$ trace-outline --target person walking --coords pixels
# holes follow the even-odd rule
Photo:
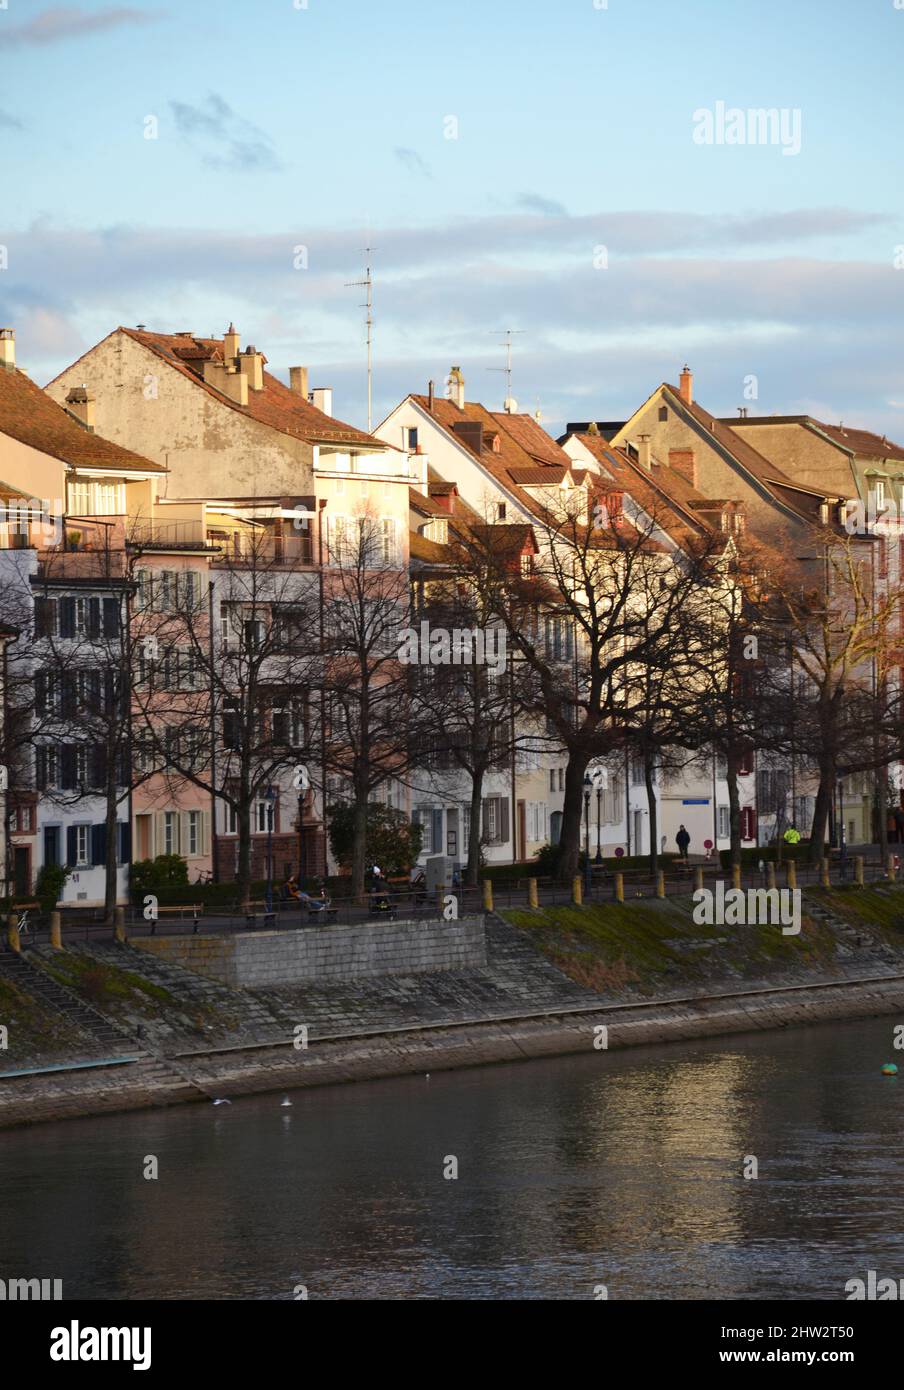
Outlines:
[[[676,835],[676,843],[678,847],[681,858],[687,863],[690,840],[690,836],[685,826],[681,824]]]

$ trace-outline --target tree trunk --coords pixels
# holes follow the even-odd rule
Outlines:
[[[886,764],[876,771],[877,785],[878,840],[880,848],[880,862],[885,864],[888,856],[888,768]]]
[[[469,886],[477,886],[479,876],[483,772],[474,772],[472,776],[468,853],[465,882]]]
[[[814,808],[810,839],[809,861],[812,865],[819,863],[823,856],[830,808],[836,779],[835,761],[826,759],[820,762],[820,780]]]
[[[353,899],[363,899],[366,863],[365,858],[367,850],[367,825],[368,793],[366,788],[356,788],[354,806],[351,874],[351,889]]]
[[[561,848],[559,859],[559,877],[567,883],[578,874],[583,804],[584,778],[590,757],[573,749],[569,755],[565,778]]]
[[[738,787],[738,764],[736,756],[729,750],[726,761],[727,765],[726,777],[729,797],[730,837],[730,861],[732,866],[740,866],[742,861],[742,847],[740,801]],[[718,856],[718,845],[715,850]]]
[[[650,866],[652,874],[656,875],[658,868],[658,821],[657,806],[653,774],[654,768],[652,760],[644,758],[644,776],[648,805],[650,832]]]
[[[105,904],[104,919],[106,925],[112,926],[115,920],[118,892],[117,815],[118,801],[116,781],[117,757],[114,749],[107,759],[105,830]]]
[[[251,889],[251,807],[250,800],[243,800],[242,804],[236,808],[238,827],[238,861],[236,874],[238,898],[242,912],[246,912],[250,909]]]

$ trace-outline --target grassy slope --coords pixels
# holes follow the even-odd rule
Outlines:
[[[686,981],[693,984],[721,979],[751,979],[781,973],[803,975],[811,969],[830,970],[836,955],[836,938],[831,928],[808,915],[808,903],[820,904],[881,944],[904,945],[904,888],[805,890],[802,899],[802,928],[799,936],[783,935],[780,926],[698,926],[692,919],[692,896],[578,907],[559,907],[507,911],[502,915],[529,935],[531,943],[574,980],[590,988],[608,991],[624,989],[645,994]]]

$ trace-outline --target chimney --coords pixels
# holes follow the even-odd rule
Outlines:
[[[223,346],[224,358],[227,368],[234,370],[234,359],[238,357],[240,349],[240,336],[236,330],[233,323],[230,323],[229,327],[224,335]]]
[[[0,366],[9,371],[15,370],[15,330],[10,328],[1,328],[0,333]]]
[[[308,399],[308,371],[307,367],[299,366],[294,366],[289,368],[290,382],[290,390],[294,393],[300,395],[306,402]]]
[[[240,369],[243,374],[247,376],[250,389],[260,392],[263,388],[263,355],[257,352],[253,345],[248,345],[239,360]]]
[[[220,361],[204,360],[202,364],[203,380],[241,406],[248,406],[248,376],[243,372],[230,371]]]
[[[435,385],[433,380],[428,381],[428,410],[432,413],[434,409],[435,397]]]
[[[650,471],[652,466],[652,453],[651,438],[649,434],[642,434],[639,438],[639,461],[641,465],[645,470]]]
[[[449,392],[450,398],[453,402],[460,410],[464,410],[465,402],[464,379],[460,366],[452,366],[448,379],[450,391]]]
[[[680,384],[679,393],[682,400],[688,405],[693,405],[693,375],[686,363],[680,377]]]
[[[695,451],[688,449],[669,449],[669,466],[694,487],[697,488],[697,469]]]
[[[319,410],[327,416],[332,416],[332,388],[314,388],[309,394],[308,400]]]
[[[67,410],[73,416],[91,432],[95,432],[95,414],[96,398],[94,393],[89,391],[83,383],[81,386],[72,388],[68,393],[65,402]]]

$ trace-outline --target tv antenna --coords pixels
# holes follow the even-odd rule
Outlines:
[[[506,412],[513,413],[516,404],[512,395],[512,353],[513,345],[512,340],[513,336],[522,334],[524,330],[500,330],[504,335],[505,340],[501,345],[506,349],[506,365],[502,367],[491,367],[486,370],[506,373],[506,396],[504,406]]]
[[[369,434],[372,430],[372,350],[373,328],[373,281],[371,264],[372,254],[376,248],[369,246],[365,247],[366,262],[365,279],[354,282],[346,282],[346,287],[366,287],[366,300],[360,307],[366,307],[367,381],[367,395],[368,399],[367,416],[367,429]]]

